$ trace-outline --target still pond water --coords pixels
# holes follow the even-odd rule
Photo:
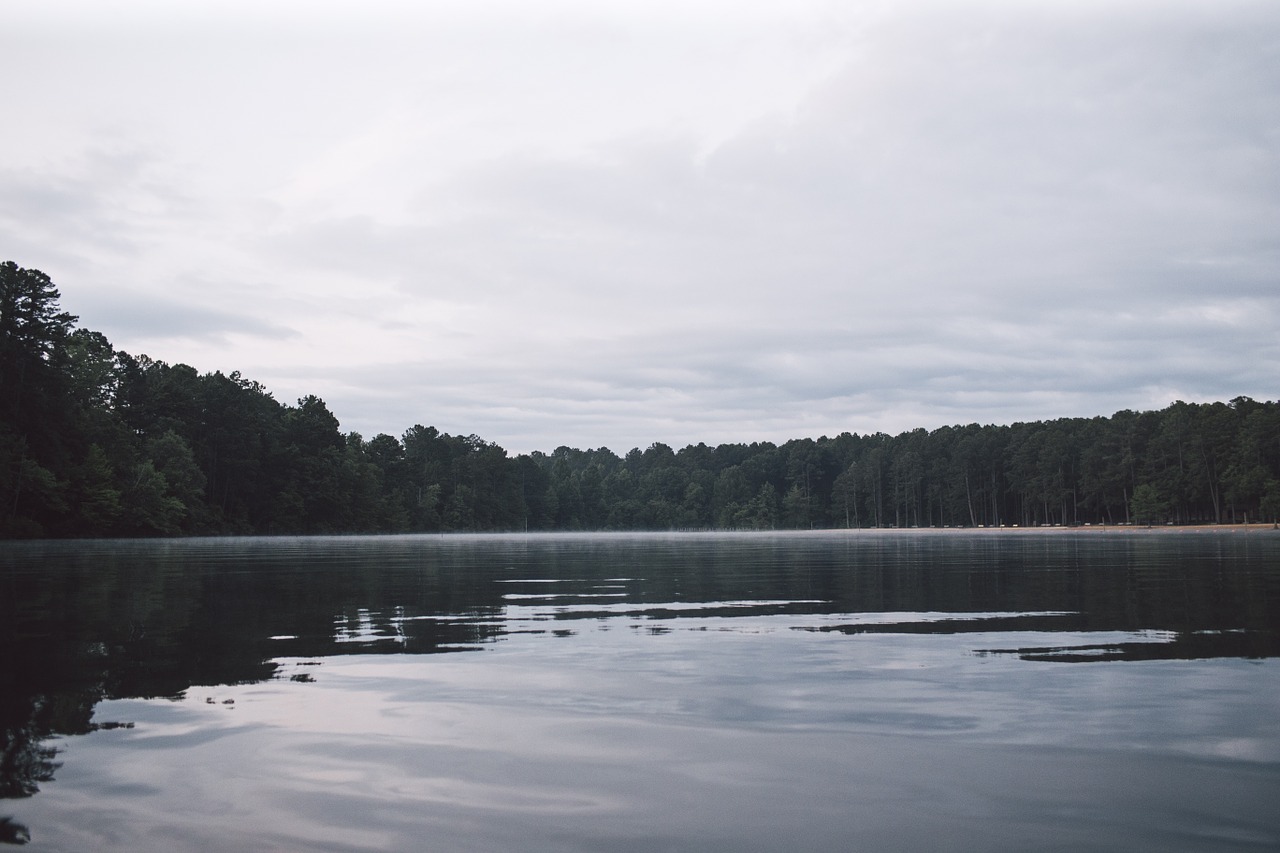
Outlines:
[[[933,532],[872,533],[386,537],[2,544],[0,561],[0,832],[34,851],[345,851],[1278,850],[1280,839],[1280,533]]]

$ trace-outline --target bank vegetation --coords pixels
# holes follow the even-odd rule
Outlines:
[[[999,425],[959,425],[892,435],[851,433],[787,441],[672,447],[658,443],[620,455],[606,448],[569,448],[512,456],[495,443],[415,424],[398,436],[344,433],[323,400],[311,395],[285,405],[260,384],[237,373],[211,373],[117,350],[102,334],[76,326],[77,318],[61,310],[57,288],[42,272],[0,264],[0,537],[32,537],[564,530],[768,529],[1232,523],[1280,517],[1280,404],[1241,397],[1214,403],[1175,402],[1161,410]]]

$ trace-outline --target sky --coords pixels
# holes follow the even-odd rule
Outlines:
[[[256,379],[286,404],[310,393],[323,398],[348,432],[401,434],[415,423],[495,442],[512,451],[763,441],[1101,415],[1188,402],[1280,396],[1280,2],[1228,0],[784,0],[464,0],[305,0],[0,0],[0,258],[50,274],[66,309],[128,353]]]

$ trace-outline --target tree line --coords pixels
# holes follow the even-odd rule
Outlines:
[[[1280,403],[1241,398],[1205,404],[1175,402],[1163,410],[1001,425],[952,426],[894,434],[850,434],[773,443],[670,446],[658,442],[620,456],[607,448],[510,455],[495,443],[415,424],[400,436],[344,433],[323,400],[313,395],[282,405],[261,385],[237,373],[207,372],[116,350],[101,333],[77,327],[77,318],[59,308],[59,293],[47,275],[6,262],[0,265],[0,537],[31,537],[561,530],[761,529],[1020,526],[1269,520],[1280,516]]]

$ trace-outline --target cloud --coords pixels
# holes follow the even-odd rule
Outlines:
[[[112,288],[110,292],[88,292],[76,299],[74,308],[79,312],[81,326],[98,330],[109,330],[108,337],[114,341],[127,340],[136,343],[147,343],[159,348],[148,353],[159,360],[173,360],[162,348],[171,341],[203,341],[224,348],[238,336],[256,336],[276,342],[286,342],[298,336],[295,330],[245,312],[230,312],[173,299],[169,299]]]
[[[555,5],[550,7],[379,4],[358,19],[329,4],[287,29],[277,13],[161,13],[146,31],[115,23],[118,42],[28,24],[52,69],[28,91],[6,95],[29,134],[0,141],[0,223],[19,262],[54,274],[66,304],[124,347],[207,369],[242,370],[286,399],[319,393],[350,430],[398,433],[416,421],[492,439],[511,449],[766,439],[1094,414],[1190,399],[1274,396],[1280,304],[1280,185],[1275,168],[1280,73],[1273,50],[1280,14],[1270,3],[1050,3],[969,3]]]

